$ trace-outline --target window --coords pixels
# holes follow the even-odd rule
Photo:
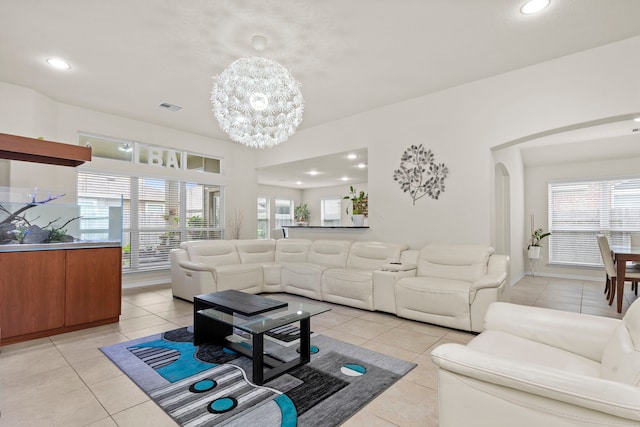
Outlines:
[[[169,268],[169,250],[178,247],[180,242],[187,240],[208,239],[223,239],[223,229],[220,214],[220,187],[165,179],[84,172],[78,172],[78,203],[81,207],[80,239],[105,238],[109,235],[108,212],[109,207],[123,205],[123,232],[122,236],[123,256],[123,271],[134,271]]]
[[[321,225],[326,226],[339,226],[341,221],[341,201],[340,197],[335,199],[321,199]]]
[[[213,173],[220,173],[220,160],[218,159],[206,157],[189,153],[186,154],[187,160],[186,165],[186,169],[190,170],[194,170]]]
[[[265,197],[257,197],[257,223],[258,221],[257,238],[260,239],[267,239],[269,236],[269,199]]]
[[[611,245],[630,245],[630,234],[640,232],[640,178],[612,179],[557,183],[552,183],[548,185],[549,211],[549,228],[552,233],[549,239],[550,263],[567,264],[585,266],[602,266],[602,261],[597,242],[597,234],[607,235]]]
[[[125,161],[135,163],[180,170],[221,174],[221,159],[163,147],[157,147],[140,143],[113,138],[79,133],[79,144],[83,146],[88,145],[92,147],[92,157],[96,157],[108,159]]]
[[[293,200],[288,200],[275,198],[275,228],[282,228],[293,224]]]

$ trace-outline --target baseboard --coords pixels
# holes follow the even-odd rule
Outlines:
[[[565,279],[579,280],[588,281],[599,282],[603,282],[603,278],[588,276],[568,275],[548,273],[537,273],[533,274],[530,272],[526,272],[523,277],[525,276],[540,277],[545,277]]]

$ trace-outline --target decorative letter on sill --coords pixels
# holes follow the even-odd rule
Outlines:
[[[399,183],[402,190],[410,195],[414,205],[417,200],[427,195],[436,200],[445,189],[444,181],[448,174],[448,167],[443,163],[436,163],[432,151],[425,149],[421,143],[419,146],[412,145],[402,154],[400,168],[394,171],[393,179]]]

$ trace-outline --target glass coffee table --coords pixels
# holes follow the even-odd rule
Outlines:
[[[310,361],[310,317],[326,312],[331,308],[296,302],[283,302],[234,290],[229,290],[215,293],[199,295],[194,298],[194,345],[209,342],[225,346],[252,359],[253,382],[259,386],[272,379]],[[270,330],[294,323],[300,321],[299,357],[285,362],[264,353],[264,334]],[[244,332],[251,337],[251,346],[238,342],[234,338],[234,330]]]

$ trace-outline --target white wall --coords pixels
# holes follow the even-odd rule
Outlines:
[[[256,227],[255,217],[256,203],[255,167],[263,167],[367,146],[369,163],[369,234],[372,239],[403,241],[415,248],[431,242],[460,242],[493,244],[492,225],[494,160],[490,149],[530,135],[574,124],[640,111],[640,56],[631,54],[640,50],[640,36],[627,40],[410,100],[300,131],[285,143],[272,149],[256,152],[228,143],[135,121],[75,108],[46,99],[30,90],[0,83],[0,131],[74,143],[78,130],[182,148],[225,157],[227,213],[236,208],[245,210],[245,225],[241,237],[253,237]],[[445,191],[438,201],[426,198],[413,203],[392,178],[393,170],[399,166],[401,153],[412,144],[422,144],[433,151],[438,162],[444,162],[450,169]],[[517,197],[511,197],[512,230],[525,230],[529,219]],[[511,258],[514,265],[523,265],[523,251],[514,240],[519,236],[512,236]],[[517,181],[518,171],[507,170]],[[24,172],[36,177],[36,170]]]
[[[633,175],[637,177],[640,172],[640,153],[637,157],[629,157],[621,159],[614,159],[600,160],[596,162],[569,163],[553,164],[525,168],[525,186],[524,190],[526,212],[535,214],[536,227],[542,227],[548,231],[548,213],[547,186],[550,181],[559,180],[593,178],[618,177]],[[548,246],[543,241],[543,247],[541,251],[541,259],[534,265],[536,273],[554,276],[582,277],[587,278],[604,279],[604,273],[602,269],[584,268],[575,268],[547,265],[548,257]],[[530,233],[530,226],[526,223],[527,239]],[[607,140],[602,140],[602,144],[608,144]],[[527,248],[523,244],[522,248]]]
[[[524,168],[520,148],[516,146],[492,152],[493,156],[494,165],[501,164],[506,168],[509,174],[510,196],[509,194],[510,212],[510,231],[509,242],[511,250],[510,280],[513,284],[522,277],[526,268],[524,255],[520,256],[514,256],[518,251],[522,252],[523,242],[526,237],[522,226],[525,215],[525,209]],[[502,224],[493,224],[493,228],[500,227]],[[546,187],[543,192],[546,196]]]
[[[0,132],[36,138],[41,136],[49,140],[72,144],[78,144],[77,132],[81,131],[101,135],[142,142],[153,145],[174,148],[223,158],[223,170],[219,177],[212,178],[212,183],[224,185],[225,217],[230,219],[238,209],[245,212],[240,234],[240,238],[254,238],[257,226],[256,217],[256,196],[255,151],[234,143],[208,138],[147,123],[72,106],[57,102],[31,89],[0,82]],[[77,171],[73,168],[12,161],[9,168],[9,186],[17,188],[38,188],[67,193],[64,203],[75,203]],[[95,162],[86,163],[79,168],[89,170],[102,168],[109,163],[97,158]],[[147,169],[152,172],[171,176],[172,170]],[[153,168],[150,166],[128,164],[128,168]],[[141,275],[150,283],[160,279]],[[162,273],[164,281],[168,281],[168,272]],[[136,280],[130,275],[125,275],[124,280]]]
[[[431,242],[462,242],[492,244],[493,169],[494,161],[490,148],[541,132],[588,121],[640,111],[640,56],[628,54],[640,50],[640,37],[621,42],[496,76],[300,131],[286,143],[257,155],[257,166],[261,167],[367,146],[369,162],[369,195],[371,202],[369,221],[372,236],[403,241],[416,248]],[[399,166],[401,153],[411,144],[421,144],[433,150],[437,161],[446,163],[450,171],[441,200],[422,199],[413,204],[392,179],[393,170]],[[525,240],[522,233],[529,218],[515,187],[511,196],[512,230],[518,230],[512,238],[511,258],[516,270],[512,272],[512,278],[521,275],[524,267],[522,246]],[[509,169],[509,173],[518,185],[520,172]],[[522,168],[515,162],[507,162],[507,168]]]

